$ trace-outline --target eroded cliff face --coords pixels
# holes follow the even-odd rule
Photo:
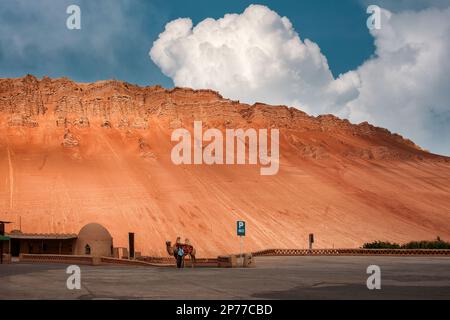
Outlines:
[[[164,240],[173,239],[178,235],[190,238],[203,256],[238,251],[238,243],[234,234],[235,220],[242,218],[250,223],[245,249],[254,250],[275,247],[304,247],[307,242],[307,234],[315,232],[318,246],[359,246],[365,241],[383,239],[399,241],[450,236],[450,166],[448,158],[428,153],[402,137],[366,123],[355,125],[331,115],[312,117],[297,109],[263,104],[248,105],[225,99],[213,91],[176,88],[169,90],[156,86],[144,88],[118,81],[102,81],[94,83],[76,83],[68,79],[55,79],[28,76],[18,79],[0,79],[0,218],[17,222],[22,216],[22,229],[27,232],[77,232],[87,222],[100,222],[111,231],[117,246],[126,246],[127,231],[136,232],[138,249],[145,254],[164,255]],[[223,131],[227,128],[278,128],[280,132],[280,172],[274,177],[260,177],[258,167],[248,165],[176,166],[171,162],[170,153],[174,144],[170,140],[171,131],[183,127],[192,132],[193,121],[202,121],[204,128],[217,128]]]
[[[285,128],[286,138],[294,145],[300,148],[304,156],[314,155],[315,150],[322,154],[329,152],[346,156],[352,156],[372,159],[433,157],[410,141],[385,129],[375,127],[367,123],[356,125],[331,115],[312,117],[297,109],[283,106],[270,106],[259,103],[252,106],[225,99],[216,92],[208,90],[195,90],[180,88],[169,90],[156,86],[144,88],[118,81],[103,81],[87,84],[74,82],[68,79],[56,79],[44,78],[40,81],[30,75],[19,79],[0,79],[0,114],[8,127],[38,127],[40,123],[47,123],[52,120],[57,128],[73,129],[94,128],[133,130],[149,130],[150,121],[155,120],[162,123],[163,127],[170,129],[182,127],[192,127],[193,120],[202,121],[205,127],[223,128]],[[294,133],[313,133],[339,142],[341,146],[338,151],[327,147],[326,142],[315,139],[299,139],[290,134],[291,129]],[[345,143],[344,139],[340,139],[335,134],[359,137],[365,148]]]

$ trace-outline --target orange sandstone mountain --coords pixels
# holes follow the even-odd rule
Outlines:
[[[355,125],[330,115],[313,117],[293,108],[260,104],[249,105],[225,99],[213,91],[175,88],[170,90],[157,86],[144,88],[118,81],[102,81],[94,83],[76,83],[68,79],[55,79],[28,76],[18,79],[0,79],[0,219],[13,221],[8,230],[19,228],[19,221],[24,232],[57,233],[76,233],[84,225],[91,222],[101,223],[111,231],[115,246],[127,247],[127,232],[136,232],[136,249],[146,255],[165,255],[164,240],[175,240],[176,236],[187,237],[197,248],[200,257],[240,251],[236,233],[236,220],[247,220],[247,236],[244,243],[246,251],[270,248],[306,248],[308,233],[315,233],[315,247],[357,247],[368,241],[378,240],[403,241],[440,238],[450,240],[450,162],[448,158],[428,153],[402,137],[366,123]],[[205,128],[280,128],[280,169],[276,176],[260,176],[259,165],[173,165],[170,156],[174,143],[170,139],[173,129],[183,127],[192,130],[194,120],[202,121]]]

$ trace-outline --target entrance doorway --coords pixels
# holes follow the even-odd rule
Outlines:
[[[18,257],[20,254],[20,240],[18,239],[11,239],[11,256],[14,257]]]

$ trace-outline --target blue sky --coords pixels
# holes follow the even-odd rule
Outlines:
[[[312,1],[213,1],[199,0],[149,1],[145,0],[115,1],[108,0],[94,1],[37,1],[31,6],[27,0],[22,6],[19,1],[3,0],[0,9],[0,19],[2,26],[9,25],[15,34],[15,38],[33,38],[27,42],[27,46],[20,54],[8,49],[11,37],[0,31],[0,77],[18,77],[31,73],[39,77],[46,75],[53,77],[67,76],[77,81],[89,82],[104,79],[114,78],[142,85],[160,84],[166,87],[174,86],[172,80],[162,74],[158,67],[149,59],[148,52],[153,42],[164,29],[165,23],[180,17],[190,17],[195,24],[208,17],[217,18],[223,17],[227,13],[240,13],[250,4],[257,3],[266,5],[280,14],[289,18],[302,39],[309,38],[318,44],[327,58],[332,72],[337,75],[357,67],[374,52],[373,39],[365,26],[367,15],[362,1],[336,1],[332,0]],[[68,15],[64,12],[69,4],[78,4],[82,11],[82,30],[68,31],[64,25]],[[91,46],[91,40],[102,37],[102,46],[95,48]],[[117,7],[122,13],[115,12],[111,7]],[[55,45],[55,42],[64,41],[64,45]],[[49,48],[44,51],[41,46]],[[106,31],[110,27],[114,31]]]

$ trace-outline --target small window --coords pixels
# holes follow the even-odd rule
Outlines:
[[[86,243],[85,249],[85,253],[86,255],[90,255],[91,253],[91,249],[89,245],[87,244]]]

